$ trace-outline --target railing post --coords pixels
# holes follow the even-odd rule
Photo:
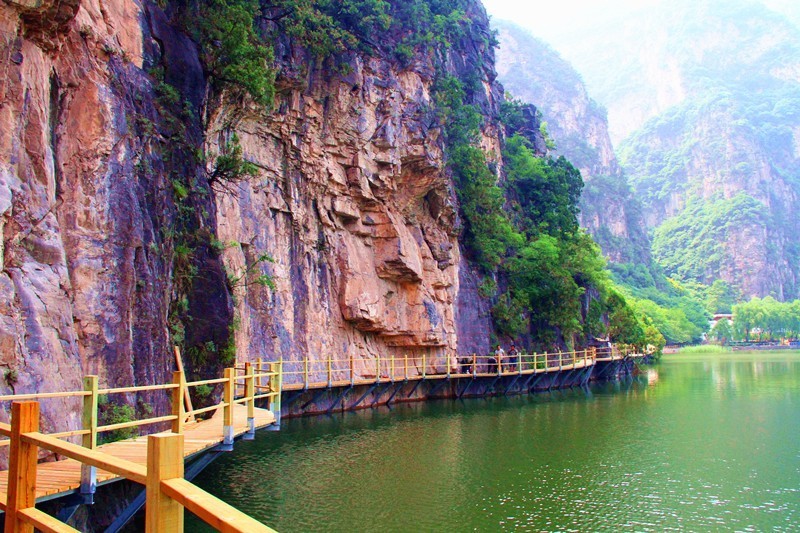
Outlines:
[[[404,381],[408,381],[408,355],[406,352],[404,355]]]
[[[392,354],[390,360],[390,372],[391,372],[390,376],[390,380],[393,384],[395,377],[395,356],[396,355]]]
[[[245,366],[245,394],[247,398],[246,406],[247,408],[247,420],[248,428],[247,432],[243,438],[246,440],[253,440],[255,437],[255,402],[254,398],[255,394],[255,390],[254,373],[252,364],[246,361]]]
[[[518,353],[517,355],[518,363],[518,374],[522,375],[522,361],[523,355],[522,353]]]
[[[184,383],[185,381],[185,372],[179,347],[174,345],[174,353],[176,360],[176,366],[178,371],[184,374]],[[185,412],[190,412],[194,411],[188,387],[184,387],[184,392]],[[189,417],[194,422],[194,414]]]
[[[84,391],[90,393],[83,397],[82,430],[89,430],[89,433],[82,435],[82,446],[89,449],[95,449],[97,444],[98,391],[98,376],[92,375],[84,377]],[[96,490],[96,467],[84,464],[81,464],[81,480],[80,493],[83,499],[84,503],[93,504],[93,497]]]
[[[559,348],[559,370],[563,370],[563,353],[562,353]]]
[[[451,377],[451,367],[449,358],[446,355],[445,358],[445,362],[447,370],[447,379],[449,380]]]
[[[422,379],[424,380],[426,377],[426,370],[427,366],[426,355],[427,354],[423,353],[422,358]]]
[[[274,426],[279,430],[281,423],[282,395],[283,371],[283,358],[281,357],[278,362],[277,367],[277,385],[276,389],[277,393],[276,399],[274,404],[275,408],[273,412],[275,419]]]
[[[145,532],[150,533],[158,533],[170,531],[184,531],[184,509],[182,505],[162,492],[161,481],[184,477],[184,460],[183,453],[184,439],[183,435],[171,434],[148,435],[147,444],[147,467]]]
[[[330,353],[328,354],[327,363],[327,384],[328,388],[332,388],[332,357]]]
[[[375,379],[376,383],[380,383],[380,376],[381,378],[380,372],[381,368],[380,363],[380,356],[378,353],[376,356],[376,375]]]
[[[280,428],[281,408],[281,402],[282,374],[283,362],[281,358],[278,362],[269,363],[269,370],[271,375],[269,377],[269,387],[270,393],[278,393],[275,395],[269,397],[268,409],[272,412],[275,418],[274,426],[276,430]]]
[[[354,373],[354,358],[352,354],[352,352],[349,356],[350,381],[351,387],[354,386],[355,382]]]
[[[303,374],[304,376],[303,380],[304,385],[304,389],[308,389],[309,383],[309,357],[307,353],[304,358],[304,370]]]
[[[224,371],[224,377],[226,380],[224,383],[223,400],[224,404],[223,413],[223,445],[227,451],[232,449],[234,438],[233,413],[234,407],[233,403],[235,392],[235,368],[226,368]]]
[[[473,353],[472,362],[472,371],[473,379],[476,375],[477,359],[477,354],[475,353]]]
[[[172,421],[172,432],[178,434],[183,433],[183,427],[186,417],[186,413],[184,401],[184,392],[187,387],[186,386],[185,374],[181,371],[175,371],[173,374],[173,384],[178,386],[172,390],[172,415],[178,417]]]
[[[264,372],[263,367],[263,360],[260,358],[258,358],[256,364],[256,372],[259,376],[257,382],[259,394],[261,393],[262,388],[264,385],[264,378],[261,374]]]
[[[12,406],[7,498],[6,499],[5,533],[33,533],[34,527],[19,519],[17,512],[35,506],[36,490],[36,476],[38,453],[38,447],[22,441],[21,435],[30,432],[35,432],[39,430],[39,402],[13,402]]]

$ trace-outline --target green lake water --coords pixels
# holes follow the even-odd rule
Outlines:
[[[200,486],[280,531],[500,531],[504,530],[625,531],[796,531],[800,530],[800,352],[764,352],[709,355],[670,355],[632,381],[519,397],[409,404],[326,417],[284,420],[280,433],[260,432],[254,442],[238,442],[235,451],[218,459],[195,480]],[[187,531],[202,531],[200,524],[188,517]]]

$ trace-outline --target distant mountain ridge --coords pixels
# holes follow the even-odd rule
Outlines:
[[[668,275],[682,281],[710,284],[719,278],[733,285],[741,298],[771,295],[784,301],[800,296],[800,228],[796,215],[800,202],[800,4],[783,0],[711,0],[697,1],[679,0],[598,23],[597,27],[579,27],[555,44],[585,78],[590,94],[608,109],[610,130],[622,168],[643,207],[643,213],[653,240],[652,253]],[[546,69],[561,78],[562,69]],[[500,73],[506,87],[515,85]],[[567,88],[576,76],[565,76]],[[592,121],[584,121],[584,127],[591,132]],[[572,98],[572,89],[567,89],[564,98]]]
[[[581,223],[600,245],[604,253],[612,262],[650,264],[650,243],[644,228],[640,206],[636,202],[618,163],[609,137],[606,111],[590,97],[579,74],[549,46],[523,29],[509,22],[492,20],[493,27],[498,30],[500,45],[496,55],[496,65],[499,79],[511,96],[537,106],[555,143],[555,152],[566,157],[581,171],[585,184],[581,202]]]

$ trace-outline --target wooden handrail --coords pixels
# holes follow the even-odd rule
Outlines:
[[[271,532],[275,531],[247,515],[182,478],[175,478],[161,481],[160,487],[163,492],[210,525],[220,531],[248,533]]]
[[[187,412],[186,415],[192,415],[196,416],[208,412],[217,410],[225,406],[225,402],[222,402],[203,408],[194,409],[192,412]]]
[[[178,417],[174,415],[168,415],[164,416],[118,423],[101,426],[97,427],[97,433],[111,431],[133,427],[136,427],[170,421],[177,419]]]
[[[146,467],[130,461],[94,450],[90,450],[78,445],[42,434],[37,431],[23,434],[21,440],[78,461],[126,478],[144,485],[147,478]]]
[[[45,533],[80,533],[79,531],[53,517],[34,507],[30,507],[22,510],[17,511],[17,517],[26,523]]]
[[[177,384],[169,383],[167,384],[152,385],[140,386],[136,386],[116,388],[99,389],[96,393],[102,395],[137,392],[153,391],[158,390],[166,390],[176,388]]]
[[[229,381],[229,378],[222,377],[224,378],[217,378],[205,380],[196,381],[192,382],[187,382],[187,387],[194,387],[203,385],[207,385],[220,384]]]
[[[0,396],[0,401],[22,401],[43,399],[50,398],[82,397],[91,394],[85,391],[64,391],[66,392],[42,393],[30,393],[15,395],[6,395]]]
[[[11,424],[0,424],[0,433],[8,433],[12,437],[8,479],[9,493],[0,497],[0,508],[6,512],[5,533],[32,533],[34,528],[47,533],[73,533],[78,531],[35,507],[38,449],[42,448],[126,478],[146,486],[146,532],[183,531],[185,507],[218,530],[236,532],[273,532],[268,527],[208,493],[183,478],[184,462],[183,435],[173,433],[148,436],[147,467],[118,457],[63,441],[39,432],[39,406],[37,402],[13,402]]]

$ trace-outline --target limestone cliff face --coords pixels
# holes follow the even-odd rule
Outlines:
[[[148,99],[149,81],[143,72],[144,14],[136,2],[71,1],[7,2],[0,5],[0,63],[3,73],[0,89],[0,235],[3,241],[0,268],[0,361],[5,377],[0,389],[6,392],[74,390],[81,387],[84,373],[97,373],[109,384],[165,380],[170,370],[165,318],[170,292],[168,259],[149,249],[165,210],[155,193],[164,187],[164,177],[156,175],[149,181],[140,179],[134,167],[147,157],[147,141],[136,135],[129,120],[135,106],[134,95]],[[79,422],[79,402],[49,400],[43,406],[47,429],[64,429]]]
[[[441,59],[427,53],[403,67],[390,58],[353,54],[344,75],[312,65],[304,51],[282,43],[276,107],[270,111],[229,103],[224,94],[207,102],[208,88],[194,43],[174,28],[158,6],[129,0],[16,1],[0,4],[1,65],[0,112],[0,365],[6,374],[0,392],[80,389],[82,375],[95,372],[108,386],[165,382],[173,369],[171,315],[186,291],[192,319],[180,334],[190,346],[224,345],[232,334],[237,359],[355,358],[357,371],[369,376],[375,357],[393,354],[426,355],[431,365],[445,366],[459,350],[488,349],[489,313],[477,294],[477,283],[460,253],[458,209],[444,162],[443,141],[430,108],[435,59],[454,75],[470,65],[480,65],[480,89],[469,97],[487,116],[483,144],[498,151],[501,141],[493,120],[501,90],[495,82],[489,41],[469,33]],[[259,166],[259,177],[231,187],[209,188],[203,197],[181,203],[176,177],[204,178],[209,170],[181,156],[176,144],[204,151],[209,161],[236,132],[246,158]],[[190,257],[195,278],[189,290],[177,283],[176,224],[181,219],[218,246],[198,245]],[[188,110],[178,131],[165,109],[152,68],[163,68],[165,81],[178,88]],[[65,429],[78,424],[78,402],[43,405],[48,429]],[[476,1],[468,11],[478,33],[489,28],[483,7]],[[165,410],[165,398],[154,396],[127,400]],[[274,290],[252,282],[261,273],[273,278]]]
[[[282,357],[289,362],[306,356],[369,359],[382,355],[424,352],[442,355],[456,351],[454,303],[457,297],[459,255],[455,209],[444,170],[440,130],[430,128],[430,78],[417,71],[398,71],[381,58],[357,59],[347,77],[316,70],[301,84],[288,85],[280,94],[276,113],[245,115],[229,123],[236,110],[223,105],[209,118],[209,139],[218,139],[235,128],[241,140],[245,157],[263,169],[260,177],[216,197],[220,241],[240,243],[223,252],[228,271],[242,271],[264,252],[275,261],[264,266],[276,285],[274,290],[249,283],[236,288],[237,312],[241,325],[236,334],[238,353],[245,357]]]

